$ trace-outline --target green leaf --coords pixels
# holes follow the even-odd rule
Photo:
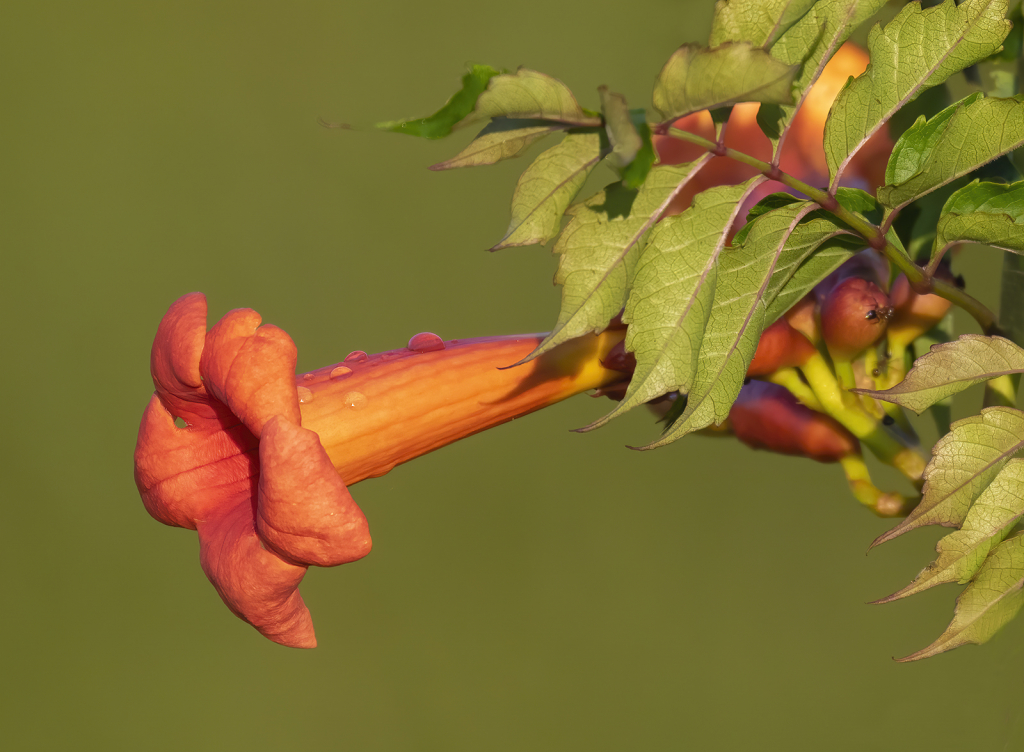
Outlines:
[[[484,65],[474,65],[462,80],[462,89],[450,98],[444,106],[434,114],[425,118],[379,123],[377,127],[384,130],[432,139],[438,139],[450,134],[454,127],[473,112],[479,98],[486,88],[491,79],[501,74],[500,70]]]
[[[848,239],[836,238],[823,244],[818,251],[801,263],[794,271],[792,276],[770,303],[765,314],[765,325],[768,326],[789,310],[806,295],[812,291],[814,287],[858,252],[862,246],[856,243],[856,236]]]
[[[943,634],[929,646],[898,661],[907,662],[933,656],[966,644],[981,644],[989,640],[995,633],[1016,616],[1024,603],[1024,534],[1018,534],[999,545],[987,559],[978,574],[958,598],[954,618]]]
[[[1013,456],[1024,447],[1024,413],[1016,409],[1001,406],[982,409],[980,414],[954,422],[950,432],[934,445],[932,458],[925,470],[922,501],[907,518],[875,540],[872,547],[889,541],[911,530],[928,525],[958,527],[964,522],[971,506]]]
[[[979,167],[1024,144],[1024,100],[985,98],[979,92],[945,109],[930,120],[920,119],[897,141],[887,166],[886,184],[877,191],[878,200],[892,212],[939,187],[971,172]]]
[[[924,90],[943,83],[948,77],[998,50],[1011,25],[1005,18],[1007,0],[967,0],[957,7],[952,0],[947,0],[942,5],[924,10],[916,3],[906,5],[900,13],[884,27],[876,26],[870,32],[868,41],[871,63],[865,72],[846,86],[837,98],[826,121],[824,145],[833,187],[837,185],[843,171],[852,157],[867,140],[885,124],[894,113]]]
[[[646,121],[645,111],[641,109],[628,110],[624,97],[608,91],[606,86],[598,88],[601,98],[606,131],[612,150],[609,159],[623,179],[624,184],[627,188],[636,189],[642,185],[656,160],[656,153],[652,141],[650,127]]]
[[[500,75],[490,80],[486,90],[479,97],[471,119],[500,117],[548,120],[579,127],[595,127],[601,125],[601,119],[597,114],[585,110],[581,107],[568,87],[559,80],[545,74],[521,67],[515,74]]]
[[[747,101],[781,103],[792,103],[790,88],[798,67],[781,63],[764,50],[743,42],[724,44],[712,49],[690,44],[681,46],[670,58],[661,71],[656,81],[652,103],[664,122],[698,111],[723,107]]]
[[[807,92],[834,53],[859,25],[879,11],[885,5],[885,0],[820,0],[789,29],[785,32],[771,48],[772,55],[785,64],[800,65],[800,71],[793,83],[793,93],[799,103],[788,105],[765,104],[758,110],[757,122],[772,143],[773,155],[779,151],[781,136],[790,124]]]
[[[652,448],[669,443],[686,434],[724,420],[739,392],[766,321],[766,308],[799,265],[825,242],[846,231],[836,224],[822,218],[801,224],[801,220],[817,207],[810,201],[777,209],[756,219],[743,245],[727,247],[720,253],[714,306],[701,344],[693,386],[687,396],[687,405],[682,414],[661,439],[644,448]]]
[[[518,156],[527,150],[532,144],[550,134],[566,130],[571,127],[565,124],[540,120],[522,120],[497,117],[485,126],[471,143],[456,156],[431,166],[431,170],[437,171],[464,167],[488,165]]]
[[[1000,317],[1000,327],[1006,335],[1016,343],[1024,343],[1024,305],[1020,304],[1024,297],[1024,257],[1007,254],[1003,256],[1003,266],[1001,278]]]
[[[633,189],[638,189],[644,182],[657,160],[657,155],[652,138],[652,131],[646,120],[646,114],[643,109],[631,110],[633,122],[641,139],[641,147],[632,161],[621,173],[624,186]]]
[[[967,513],[961,529],[940,539],[936,547],[938,558],[920,573],[909,586],[875,603],[887,603],[922,591],[940,584],[956,582],[964,584],[971,580],[993,548],[1000,543],[1024,513],[1024,459],[1011,459],[978,497]]]
[[[520,176],[512,200],[512,218],[506,234],[491,250],[498,250],[508,247],[545,243],[558,234],[564,212],[582,187],[593,168],[604,156],[601,146],[601,135],[596,132],[569,133],[560,144],[542,153]]]
[[[535,357],[566,341],[590,332],[597,332],[605,328],[610,320],[621,311],[626,299],[628,267],[632,265],[646,235],[674,196],[685,186],[687,179],[709,160],[709,156],[693,163],[655,168],[639,191],[627,189],[620,183],[613,184],[584,202],[569,208],[570,220],[556,242],[553,251],[561,256],[554,282],[562,286],[562,304],[554,329],[528,359]]]
[[[951,308],[946,314],[935,326],[912,343],[912,349],[914,353],[925,353],[933,346],[950,342],[955,339],[954,330],[954,312]],[[949,396],[932,405],[928,411],[936,426],[938,435],[943,436],[951,430],[953,397]],[[909,350],[904,357],[910,357]],[[913,366],[909,363],[907,369]]]
[[[672,391],[689,391],[697,366],[698,355],[715,294],[719,254],[723,251],[729,231],[745,197],[763,179],[755,177],[740,185],[715,187],[697,194],[692,205],[679,215],[666,218],[655,227],[630,277],[630,291],[623,318],[628,325],[625,347],[636,354],[637,364],[624,399],[607,415],[587,428],[596,428],[635,406]]]
[[[1004,337],[990,337],[974,334],[967,334],[950,343],[937,345],[919,358],[904,380],[890,389],[882,391],[860,389],[850,390],[881,400],[897,404],[919,414],[936,402],[979,383],[1004,375],[1024,372],[1024,349]]]
[[[810,11],[816,0],[716,0],[714,18],[708,45],[714,47],[727,42],[748,42],[755,46],[769,49],[777,38]]]
[[[942,214],[937,225],[933,251],[933,259],[941,256],[955,242],[971,242],[980,243],[1024,254],[1024,180],[1008,185],[996,183],[974,181],[953,194],[943,207]]]

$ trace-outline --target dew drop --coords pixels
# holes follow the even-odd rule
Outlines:
[[[424,332],[414,335],[409,341],[407,347],[411,350],[418,352],[428,352],[441,350],[445,349],[445,344],[438,335],[428,332]]]
[[[344,358],[344,362],[362,362],[367,360],[369,355],[364,351],[357,350],[350,353]]]
[[[345,366],[339,365],[333,369],[330,373],[330,379],[339,379],[348,376],[353,372],[351,368]]]
[[[345,394],[342,399],[344,404],[355,410],[363,409],[367,402],[367,398],[363,393],[356,391],[352,391]]]
[[[314,396],[313,392],[309,389],[305,387],[299,386],[297,389],[300,404],[303,403],[308,403],[314,400]]]
[[[316,377],[314,373],[305,373],[302,377],[305,382],[313,381]]]

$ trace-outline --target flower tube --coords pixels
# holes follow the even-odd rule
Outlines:
[[[384,474],[396,465],[454,441],[588,390],[613,385],[629,376],[601,363],[624,335],[624,328],[579,338],[516,368],[503,368],[524,358],[542,341],[542,334],[447,341],[428,333],[413,336],[407,348],[373,356],[354,351],[344,362],[295,377],[296,347],[286,333],[274,326],[262,326],[258,313],[247,309],[232,310],[207,332],[205,296],[195,292],[176,301],[161,321],[151,353],[151,370],[156,390],[144,413],[135,452],[135,478],[149,514],[166,524],[198,530],[201,566],[229,608],[271,640],[294,648],[317,645],[311,619],[297,588],[308,566],[333,566],[361,559],[372,547],[366,519],[349,494],[347,485]]]

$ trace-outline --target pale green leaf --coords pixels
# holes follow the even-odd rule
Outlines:
[[[903,406],[919,414],[936,402],[979,383],[1004,375],[1024,372],[1024,349],[1007,339],[973,334],[966,334],[951,342],[934,346],[918,359],[904,380],[890,389],[882,391],[859,389],[853,391]]]
[[[617,183],[569,210],[571,218],[556,242],[553,251],[561,255],[555,281],[562,286],[562,304],[554,329],[529,358],[535,357],[570,339],[605,328],[611,318],[620,312],[625,302],[627,287],[627,267],[638,253],[644,238],[674,196],[685,186],[687,179],[710,159],[706,157],[693,163],[655,168],[639,191],[632,191]]]
[[[1024,254],[1024,180],[1008,185],[997,183],[974,181],[954,193],[944,205],[936,230],[933,258],[939,258],[953,244],[959,242],[971,242],[980,243]],[[1015,299],[1018,307],[1021,297]]]
[[[885,4],[885,0],[820,0],[789,29],[778,40],[771,48],[772,55],[784,63],[801,66],[799,72],[793,83],[793,91],[797,104],[765,104],[759,109],[757,121],[772,143],[773,155],[779,151],[781,138],[810,88],[834,53],[859,25],[875,14]]]
[[[597,114],[583,110],[570,90],[561,81],[542,73],[521,67],[515,74],[504,74],[491,79],[486,89],[479,97],[474,111],[469,119],[474,120],[497,117],[550,120],[575,126],[601,126],[601,119]]]
[[[928,525],[958,527],[963,523],[971,506],[1013,456],[1024,448],[1024,412],[1008,407],[990,407],[982,410],[980,414],[954,422],[949,433],[937,442],[932,450],[932,458],[925,470],[923,496],[920,503],[907,518],[875,540],[873,546],[889,541],[911,530]]]
[[[919,119],[897,142],[886,170],[886,184],[877,191],[878,200],[891,211],[898,209],[933,190],[973,171],[979,167],[1024,144],[1024,100],[985,98],[977,93],[944,110],[930,120]]]
[[[604,156],[599,133],[569,133],[560,144],[542,153],[520,176],[512,200],[512,218],[505,236],[490,250],[497,250],[508,247],[544,243],[557,235],[560,229],[562,216],[583,185],[592,170]]]
[[[683,45],[672,55],[661,71],[656,81],[652,103],[664,122],[701,110],[719,108],[747,101],[782,103],[792,103],[791,85],[799,67],[781,63],[764,50],[745,43],[727,43],[712,49],[705,48],[695,45]]]
[[[631,162],[620,173],[624,184],[627,188],[636,189],[642,185],[653,167],[657,161],[657,154],[653,143],[651,127],[646,120],[646,112],[641,109],[635,109],[630,111],[633,123],[641,139],[641,147]]]
[[[939,322],[912,343],[912,353],[927,353],[932,346],[947,343],[955,339],[954,329],[955,319],[952,307]],[[952,395],[937,402],[930,407],[928,412],[936,426],[938,436],[943,436],[951,430],[953,398]],[[909,358],[911,354],[909,350],[904,356]],[[912,367],[912,363],[907,366]]]
[[[770,49],[775,40],[810,10],[817,0],[717,0],[709,43],[713,47],[728,42],[748,42],[756,46]]]
[[[851,158],[868,139],[883,126],[894,113],[925,89],[941,84],[950,76],[998,50],[1011,25],[1004,17],[1007,9],[1007,0],[967,0],[957,7],[952,0],[947,0],[939,6],[923,10],[918,3],[908,4],[886,27],[874,26],[869,35],[868,44],[871,62],[866,71],[843,89],[833,106],[825,126],[824,145],[833,187],[837,185],[843,171]]]
[[[929,646],[906,657],[898,660],[902,663],[930,657],[966,644],[981,644],[987,641],[1000,629],[1017,615],[1024,603],[1024,534],[1018,534],[1001,543],[990,555],[975,578],[958,597],[954,618],[943,634]]]
[[[518,156],[527,150],[532,144],[550,134],[568,129],[570,126],[561,123],[538,120],[515,120],[499,117],[492,120],[467,147],[454,157],[431,166],[430,169],[437,171],[465,167],[487,165]]]
[[[963,584],[971,580],[993,548],[1006,536],[1024,513],[1024,459],[1011,459],[978,497],[967,513],[961,529],[940,539],[936,547],[938,558],[920,573],[910,585],[875,603],[885,603],[917,593],[940,584],[956,582]]]
[[[454,127],[473,113],[479,97],[484,91],[491,79],[500,75],[500,71],[485,65],[474,65],[463,77],[461,90],[451,97],[439,111],[429,117],[408,120],[379,123],[377,127],[384,130],[432,139],[437,139],[449,135]]]
[[[623,318],[629,325],[625,345],[637,357],[637,365],[624,398],[611,413],[590,426],[594,429],[627,410],[671,391],[689,391],[697,365],[697,358],[714,299],[719,255],[725,245],[728,233],[745,197],[762,179],[755,177],[741,185],[715,187],[698,194],[690,207],[679,215],[666,218],[655,227],[630,277],[630,291]]]

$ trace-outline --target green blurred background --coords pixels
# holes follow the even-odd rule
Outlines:
[[[752,452],[734,442],[694,438],[649,454],[623,448],[653,439],[657,429],[641,410],[587,436],[569,433],[611,407],[583,397],[462,442],[353,489],[375,536],[372,556],[339,570],[311,570],[302,587],[322,645],[312,652],[272,645],[227,611],[199,569],[195,534],[162,526],[146,516],[132,479],[131,457],[141,412],[151,391],[147,357],[158,319],[174,299],[194,289],[208,294],[211,322],[233,307],[251,307],[295,338],[303,371],[335,362],[352,349],[392,349],[424,329],[448,338],[545,330],[558,311],[553,259],[542,247],[483,253],[505,229],[510,192],[524,161],[437,175],[424,167],[459,150],[472,134],[432,143],[373,131],[371,122],[430,113],[454,91],[467,62],[529,66],[560,77],[592,108],[601,83],[646,106],[657,69],[679,43],[705,37],[712,3],[523,0],[515,4],[103,2],[11,2],[0,9],[4,344],[2,687],[0,729],[4,749],[219,750],[1024,749],[1022,619],[988,644],[909,666],[891,661],[932,641],[950,619],[955,592],[945,587],[884,608],[863,605],[904,585],[930,559],[936,536],[923,531],[864,555],[886,524],[856,507],[835,467]],[[990,289],[999,259],[980,253],[973,289]],[[354,131],[325,129],[317,118],[358,126]]]

